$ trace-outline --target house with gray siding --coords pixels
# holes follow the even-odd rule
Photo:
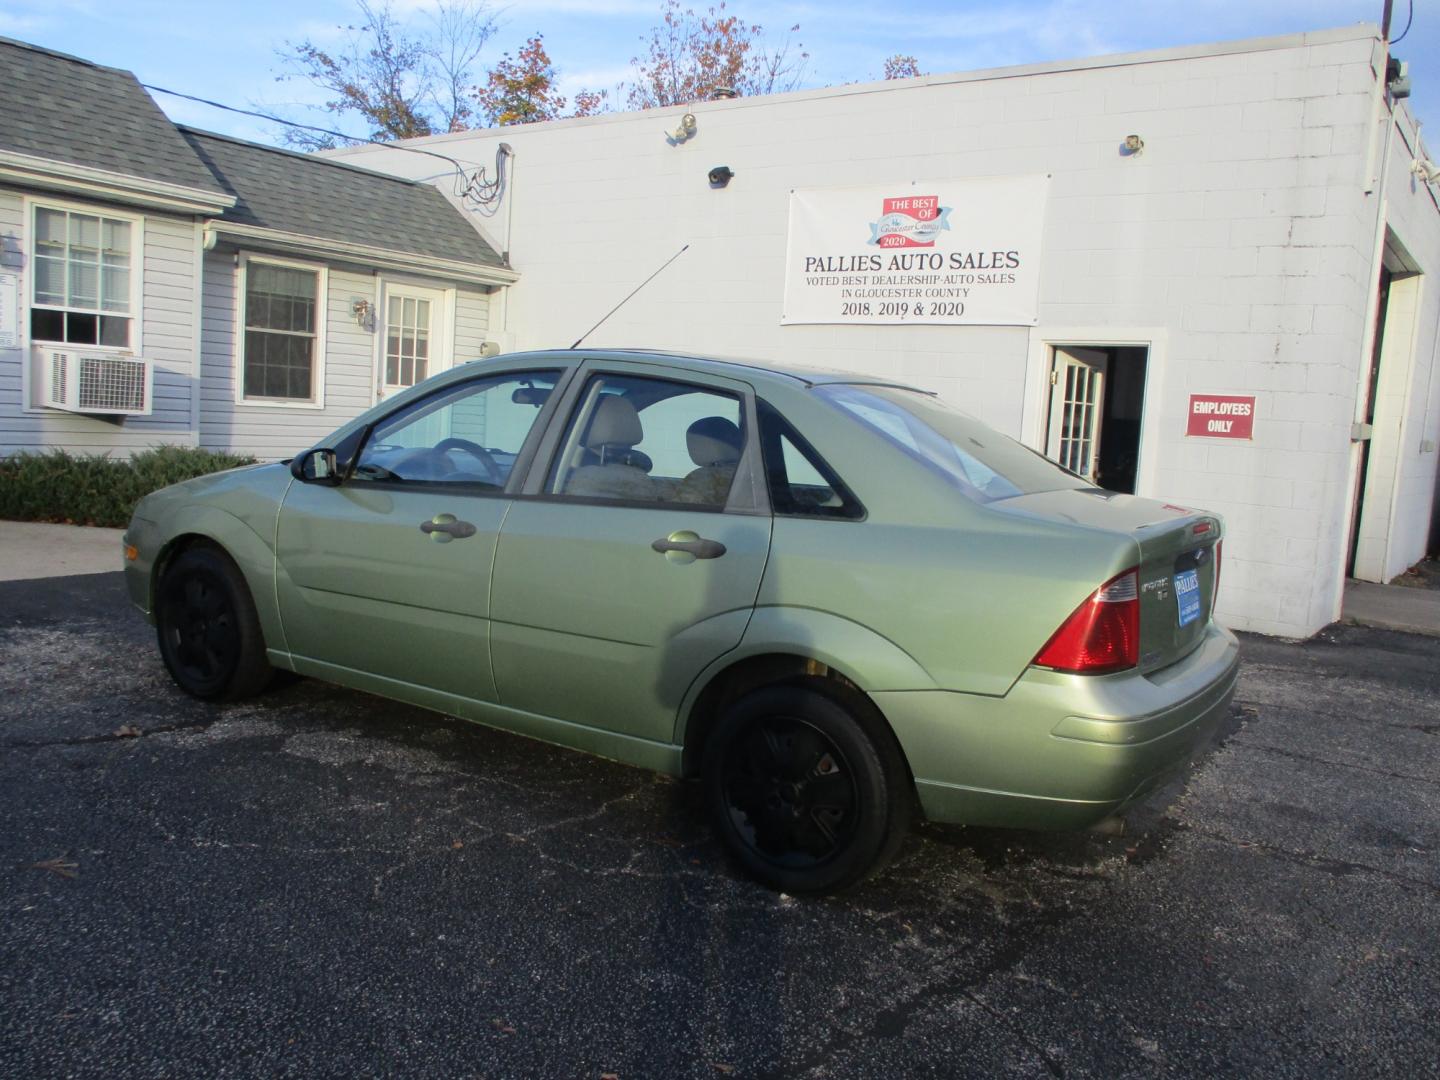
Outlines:
[[[517,277],[461,211],[436,186],[171,124],[131,73],[6,39],[0,41],[0,239],[0,454],[59,447],[76,452],[123,454],[172,443],[278,458],[303,448],[385,396],[485,349],[491,295]]]

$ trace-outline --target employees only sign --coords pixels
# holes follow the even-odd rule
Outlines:
[[[1048,176],[1031,176],[892,184],[840,189],[798,189],[791,194],[786,264],[786,287],[782,324],[866,324],[1033,325],[1037,323],[1039,264]]]
[[[1192,437],[1204,437],[1242,439],[1251,439],[1253,435],[1255,396],[1213,395],[1190,395],[1186,435]]]

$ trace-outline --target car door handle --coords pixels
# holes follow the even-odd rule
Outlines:
[[[651,545],[652,549],[660,553],[669,553],[673,552],[689,554],[699,559],[711,559],[723,556],[727,550],[724,544],[717,541],[699,537],[691,532],[683,531],[671,534],[667,537],[654,540]]]
[[[448,538],[461,539],[474,536],[477,530],[473,524],[465,521],[458,520],[451,514],[438,514],[431,520],[421,522],[419,526],[421,532],[428,535],[441,534]]]

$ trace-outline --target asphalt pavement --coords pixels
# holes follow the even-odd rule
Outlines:
[[[149,627],[127,607],[119,573],[0,581],[0,1077],[141,1077],[989,1077],[1440,1076],[1440,639],[1341,625],[1302,645],[1249,637],[1235,714],[1188,774],[1135,810],[1124,837],[922,827],[886,874],[839,898],[807,901],[773,894],[739,876],[708,834],[694,786],[301,679],[243,706],[209,707],[180,695],[161,668]]]

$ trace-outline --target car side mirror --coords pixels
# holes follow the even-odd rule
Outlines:
[[[335,486],[339,484],[342,478],[338,468],[335,450],[328,448],[315,448],[295,457],[291,462],[291,472],[296,479],[306,483],[314,483]]]

